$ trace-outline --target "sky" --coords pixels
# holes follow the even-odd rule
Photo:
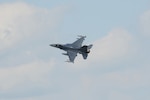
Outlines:
[[[150,39],[150,0],[81,0],[8,0],[0,0],[0,100],[75,100],[150,100],[150,72],[149,74],[150,66],[150,45],[149,47]],[[74,64],[65,62],[68,58],[62,55],[63,51],[50,47],[49,44],[58,43],[71,43],[75,41],[78,35],[85,35],[87,36],[83,44],[93,44],[93,46],[87,60],[84,60],[81,55],[77,56]]]

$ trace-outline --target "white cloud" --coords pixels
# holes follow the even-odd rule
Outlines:
[[[62,20],[66,10],[67,10],[67,7],[64,6],[56,7],[50,10],[49,9],[39,8],[28,4],[26,3],[20,2],[18,3],[9,3],[1,4],[0,7],[0,28],[0,46],[1,44],[0,50],[11,47],[13,45],[20,41],[22,39],[28,39],[29,37],[33,37],[33,35],[37,37],[41,37],[38,35],[43,35],[44,32],[49,32],[47,31],[53,30],[60,25],[60,23]]]
[[[92,73],[94,74],[87,74],[86,72],[86,78],[85,76],[81,78],[82,85],[81,90],[83,89],[84,93],[90,94],[87,96],[91,96],[96,95],[96,98],[104,98],[104,100],[121,100],[119,99],[126,100],[136,100],[135,94],[136,96],[137,94],[139,98],[140,97],[144,96],[148,92],[150,85],[150,79],[148,76],[150,75],[149,72],[149,66],[144,66],[139,65],[141,66],[132,66],[117,70],[112,71],[108,71],[108,70],[105,72],[99,70],[101,69],[94,69],[97,70],[98,70],[99,73],[94,73],[95,71]],[[143,91],[142,93],[142,95],[140,91]],[[146,90],[144,91],[142,90]],[[149,96],[148,97],[149,99]]]
[[[13,91],[20,90],[18,91],[25,90],[28,88],[30,91],[30,87],[34,87],[47,88],[45,87],[52,85],[49,83],[51,83],[48,78],[50,72],[51,72],[53,65],[54,67],[54,62],[52,61],[46,62],[40,61],[36,61],[28,64],[24,64],[17,66],[6,68],[0,68],[0,81],[1,79],[0,87],[0,91],[1,91],[0,93],[8,93]]]
[[[11,94],[16,92],[14,91],[18,91],[21,92],[25,91],[25,94],[28,93],[28,90],[33,90],[38,88],[43,89],[49,88],[51,84],[50,79],[47,78],[49,77],[52,67],[54,66],[54,62],[47,59],[46,61],[42,60],[39,60],[40,53],[44,53],[43,52],[35,51],[37,49],[42,51],[41,46],[42,45],[43,41],[42,36],[46,38],[50,35],[49,39],[53,39],[51,37],[56,34],[54,34],[48,35],[57,28],[58,28],[62,21],[65,14],[68,9],[66,6],[61,6],[55,7],[51,9],[41,8],[22,2],[17,2],[13,3],[8,3],[0,4],[0,23],[0,51],[3,51],[8,49],[6,48],[10,48],[9,50],[4,53],[11,52],[3,58],[8,58],[3,60],[4,64],[0,64],[0,81],[1,79],[0,88],[0,95],[3,94]],[[9,67],[4,68],[6,62],[7,63]],[[39,41],[39,39],[42,43],[38,45]],[[43,49],[48,48],[48,43],[47,46]],[[18,48],[16,50],[12,49],[14,48]],[[30,45],[27,44],[30,43]],[[35,55],[33,53],[34,51]],[[32,39],[32,44],[31,42]],[[26,41],[25,43],[23,42]],[[18,44],[20,45],[15,45]]]
[[[140,16],[140,23],[141,33],[146,36],[150,36],[150,10],[145,12]]]
[[[150,81],[146,79],[147,73],[147,72],[143,72],[146,71],[146,69],[143,71],[143,69],[134,70],[136,69],[132,70],[120,71],[109,73],[105,73],[107,74],[102,75],[100,80],[103,80],[104,82],[103,86],[104,85],[107,85],[111,87],[112,86],[113,86],[124,89],[128,89],[140,87],[147,86],[150,82]]]
[[[133,98],[131,96],[121,93],[117,91],[113,91],[109,94],[108,99],[109,100],[133,100]]]
[[[112,30],[112,31],[108,33],[108,35],[94,42],[94,45],[92,49],[90,54],[90,58],[94,61],[103,62],[114,61],[112,60],[123,58],[131,52],[132,37],[126,30],[122,29],[116,29]]]
[[[84,83],[84,86],[87,86],[88,85],[87,89],[90,88],[95,88],[93,87],[97,86],[96,89],[101,89],[105,88],[106,91],[109,90],[111,91],[116,90],[116,91],[121,90],[125,90],[123,91],[129,90],[127,91],[132,90],[136,90],[134,89],[140,90],[141,88],[145,88],[150,86],[150,78],[146,76],[149,76],[149,70],[150,68],[147,66],[142,65],[144,66],[139,65],[141,66],[133,66],[135,67],[131,66],[129,68],[127,65],[127,67],[120,70],[111,71],[105,72],[104,73],[100,72],[99,74],[94,74],[86,77],[88,77],[88,82],[90,82],[90,84],[88,83]],[[83,80],[84,81],[86,78]]]

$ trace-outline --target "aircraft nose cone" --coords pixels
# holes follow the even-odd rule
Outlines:
[[[50,46],[55,47],[57,46],[54,44],[50,44]]]
[[[50,46],[55,47],[57,47],[58,49],[59,45],[60,44],[50,44]]]

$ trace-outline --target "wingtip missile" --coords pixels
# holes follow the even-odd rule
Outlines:
[[[79,37],[83,38],[81,37],[86,38],[86,36],[80,35],[77,36]]]
[[[66,53],[61,53],[64,55],[68,56],[68,54]]]
[[[68,60],[64,62],[73,63],[75,63],[70,61],[70,60]]]

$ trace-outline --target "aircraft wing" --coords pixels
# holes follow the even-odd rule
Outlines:
[[[76,41],[72,43],[72,46],[75,48],[80,48],[81,47],[84,40],[86,36],[80,36],[80,39],[79,37],[77,41],[76,39]]]
[[[77,52],[75,52],[68,50],[67,53],[69,57],[70,62],[74,62],[75,57],[77,56]]]

